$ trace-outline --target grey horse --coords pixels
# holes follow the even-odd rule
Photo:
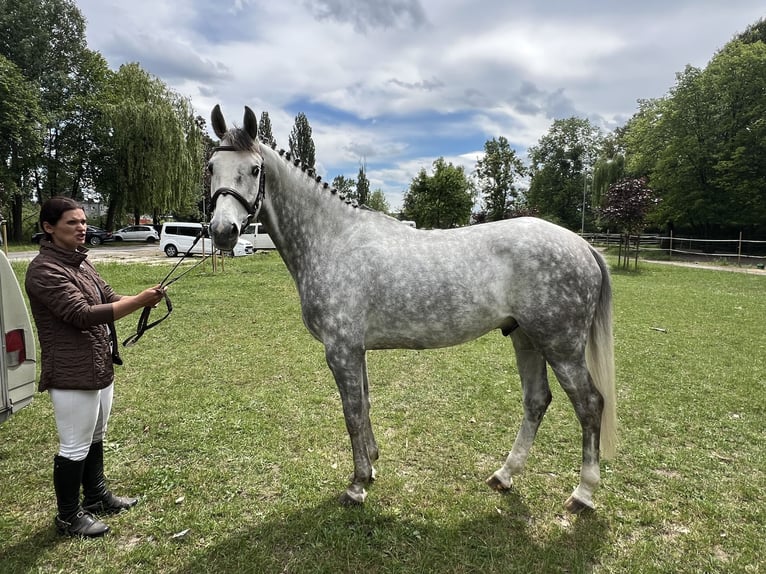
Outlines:
[[[368,484],[376,478],[373,463],[380,455],[371,424],[366,351],[373,349],[417,349],[446,347],[470,341],[496,329],[512,339],[523,390],[524,417],[513,446],[503,466],[486,479],[489,486],[501,492],[512,488],[512,477],[522,471],[542,418],[551,400],[546,364],[550,366],[572,403],[582,428],[582,464],[579,483],[564,505],[573,514],[594,506],[592,496],[600,481],[599,455],[612,456],[616,441],[616,403],[612,330],[610,277],[603,257],[578,235],[537,218],[520,218],[449,230],[417,230],[379,212],[349,202],[288,153],[277,151],[257,140],[257,120],[251,109],[245,106],[244,127],[229,130],[218,105],[212,110],[212,126],[221,143],[209,158],[213,212],[209,229],[216,248],[231,250],[243,228],[255,217],[265,224],[298,289],[305,326],[324,346],[327,362],[338,387],[353,454],[354,474],[340,501],[345,504],[363,504]]]

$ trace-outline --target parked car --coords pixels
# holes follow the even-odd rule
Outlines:
[[[264,225],[261,223],[256,222],[247,226],[241,234],[240,238],[250,241],[253,245],[255,250],[272,250],[276,248]]]
[[[160,235],[160,249],[169,257],[186,254],[194,244],[191,254],[209,254],[213,248],[212,241],[206,232],[195,245],[194,241],[202,228],[202,224],[185,222],[170,222],[164,224]],[[254,253],[253,243],[240,238],[230,254],[234,256],[242,256]]]
[[[156,229],[150,225],[134,225],[125,227],[114,232],[113,237],[115,241],[141,241],[149,243],[153,243],[159,240],[159,235]]]
[[[105,242],[113,240],[113,233],[88,224],[86,232],[86,243],[95,246],[99,245]],[[45,233],[39,232],[32,235],[31,240],[34,243],[39,243],[44,236]]]
[[[0,422],[5,421],[11,415],[30,403],[36,390],[36,353],[35,338],[25,300],[16,277],[4,252],[0,251],[0,332],[4,338],[0,358]]]

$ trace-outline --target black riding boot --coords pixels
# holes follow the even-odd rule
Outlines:
[[[119,497],[114,495],[107,488],[103,470],[103,442],[92,443],[86,458],[82,478],[82,482],[84,495],[83,508],[87,511],[97,514],[114,514],[130,508],[137,503],[137,498]]]
[[[84,465],[84,461],[74,461],[58,455],[54,457],[54,486],[57,499],[58,514],[55,518],[55,523],[59,532],[70,536],[93,537],[103,536],[109,531],[109,527],[95,518],[92,514],[81,507],[79,502],[80,490]]]

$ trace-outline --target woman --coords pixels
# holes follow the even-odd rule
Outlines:
[[[101,277],[87,258],[88,250],[84,248],[87,227],[85,213],[81,206],[71,198],[55,197],[46,201],[41,209],[40,223],[45,236],[41,241],[40,251],[28,268],[25,284],[40,343],[42,364],[39,391],[50,391],[59,440],[59,452],[54,458],[53,478],[58,513],[54,521],[59,532],[72,536],[97,537],[108,533],[109,527],[93,515],[116,513],[134,506],[138,499],[116,496],[107,489],[103,471],[103,445],[113,398],[114,362],[120,364],[113,322],[147,306],[154,306],[163,299],[164,291],[159,285],[145,290],[134,296],[119,296]],[[80,485],[85,499],[80,503]]]

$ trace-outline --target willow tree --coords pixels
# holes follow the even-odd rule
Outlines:
[[[103,107],[103,123],[100,134],[103,139],[104,156],[100,176],[96,180],[98,190],[108,205],[107,226],[111,228],[116,218],[130,212],[137,218],[143,213],[162,214],[175,210],[194,211],[202,193],[202,176],[199,168],[203,159],[203,141],[201,129],[188,100],[169,90],[163,82],[134,64],[122,65],[110,83]]]
[[[603,156],[596,161],[593,167],[593,173],[591,187],[591,205],[596,215],[595,222],[597,227],[601,229],[603,222],[600,215],[606,201],[606,193],[611,186],[625,177],[625,157],[617,153]]]

